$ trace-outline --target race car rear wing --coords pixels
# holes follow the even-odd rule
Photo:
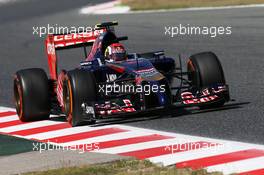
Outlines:
[[[85,47],[93,44],[97,37],[102,33],[107,32],[105,31],[110,31],[114,32],[113,26],[118,24],[118,23],[114,21],[115,22],[109,22],[98,24],[97,24],[93,30],[88,32],[84,31],[79,31],[79,33],[71,33],[53,34],[49,34],[46,39],[45,41],[46,51],[48,59],[48,63],[50,72],[50,78],[53,80],[57,80],[57,58],[56,51],[59,50],[78,47],[84,47],[85,51],[86,56],[87,55]],[[122,38],[118,38],[118,40],[123,40],[128,38],[120,37]]]
[[[55,49],[59,50],[62,49],[66,49],[69,47],[77,45],[76,47],[81,46],[84,44],[92,44],[95,40],[101,33],[105,32],[105,30],[103,29],[99,30],[97,30],[89,32],[76,33],[72,33],[63,35],[53,35],[53,40]]]
[[[45,41],[46,51],[48,59],[48,63],[50,72],[50,76],[52,80],[57,80],[57,59],[56,50],[69,49],[67,48],[79,47],[88,45],[92,45],[93,43],[100,34],[106,30],[104,29],[99,29],[101,30],[96,30],[89,32],[77,33],[63,34],[55,35],[57,34],[48,35]]]
[[[115,21],[113,22],[107,22],[95,25],[95,27],[92,31],[86,32],[88,31],[79,31],[76,33],[62,33],[58,34],[48,35],[47,39],[48,39],[52,42],[54,42],[54,46],[56,50],[65,49],[69,48],[68,47],[72,48],[71,46],[81,47],[84,44],[88,45],[93,43],[98,36],[102,33],[106,31],[110,31],[114,32],[114,30],[113,26],[119,24]]]
[[[79,33],[71,33],[53,34],[49,34],[46,39],[45,41],[46,51],[48,59],[48,63],[50,72],[50,78],[53,80],[57,80],[57,59],[56,50],[60,50],[65,49],[79,47],[84,47],[86,55],[86,49],[85,47],[93,44],[93,43],[100,34],[106,31],[110,31],[114,32],[113,26],[119,24],[115,21],[113,22],[109,22],[98,24],[95,26],[94,30],[93,30],[89,32],[83,31],[79,31]],[[121,41],[125,38],[120,38]]]

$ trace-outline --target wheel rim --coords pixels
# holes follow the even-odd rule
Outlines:
[[[64,105],[64,109],[66,116],[67,120],[71,125],[72,121],[72,96],[71,85],[69,80],[67,80],[64,85],[63,95]]]
[[[14,93],[15,101],[15,105],[17,113],[19,117],[20,120],[22,118],[23,108],[22,94],[21,87],[17,81],[16,79],[15,81]]]
[[[194,65],[192,61],[192,60],[189,59],[187,63],[188,76],[188,80],[192,82],[190,83],[194,84],[192,85],[196,87],[199,86],[198,81],[197,73]]]

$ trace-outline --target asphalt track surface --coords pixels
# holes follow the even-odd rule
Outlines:
[[[181,115],[176,112],[172,115],[152,118],[149,120],[142,118],[127,120],[124,124],[140,127],[186,134],[254,143],[264,144],[264,87],[264,67],[264,51],[263,47],[264,43],[264,8],[255,8],[197,11],[157,13],[110,15],[105,16],[97,15],[80,15],[77,9],[85,4],[83,0],[73,1],[65,1],[58,3],[51,1],[45,3],[41,1],[24,1],[4,6],[0,6],[0,33],[1,37],[0,50],[0,105],[3,106],[13,107],[12,83],[13,75],[16,71],[23,68],[40,67],[48,71],[46,56],[44,50],[44,39],[32,34],[33,31],[32,26],[47,26],[47,24],[58,24],[64,26],[88,26],[104,21],[118,20],[120,25],[116,28],[117,34],[129,36],[129,40],[124,42],[127,47],[129,52],[140,52],[164,49],[169,56],[176,56],[181,53],[183,58],[187,58],[192,54],[203,51],[213,51],[218,55],[222,63],[225,73],[227,81],[230,86],[231,96],[234,100],[221,110],[204,111],[199,113]],[[172,38],[164,35],[164,26],[176,26],[180,24],[189,24],[195,26],[232,26],[232,35],[228,36],[221,36],[214,38],[207,36],[180,36]],[[64,68],[70,69],[76,67],[83,56],[82,50],[70,50],[59,53],[59,65]]]

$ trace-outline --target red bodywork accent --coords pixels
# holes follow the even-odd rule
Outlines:
[[[58,77],[57,84],[57,90],[56,88],[57,94],[57,99],[59,103],[62,108],[63,109],[64,109],[63,106],[64,108],[63,97],[63,82],[65,78],[66,74],[66,71],[64,70],[62,70],[59,75]]]
[[[119,73],[124,73],[125,72],[125,68],[121,66],[109,63],[108,66],[112,69]]]
[[[217,91],[215,88],[211,88],[212,92],[213,92],[212,94],[210,93],[208,88],[203,90],[201,96],[196,97],[194,96],[196,95],[191,92],[186,91],[181,93],[181,97],[183,101],[184,104],[196,104],[208,102],[213,101],[220,98],[218,95],[220,93],[222,93],[228,90],[227,89],[225,86],[219,86]]]
[[[45,41],[46,50],[48,59],[48,63],[50,74],[50,76],[52,80],[57,80],[57,58],[55,48],[54,40],[54,36],[52,35],[48,35]]]

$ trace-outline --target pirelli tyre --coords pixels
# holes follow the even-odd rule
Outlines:
[[[94,124],[96,122],[95,117],[95,112],[93,108],[95,102],[97,97],[97,92],[96,81],[94,76],[91,72],[79,69],[75,69],[66,73],[65,79],[63,83],[63,93],[64,111],[66,115],[67,121],[74,127],[75,126],[86,125]],[[85,113],[86,107],[90,108],[91,109],[89,114]]]
[[[193,87],[198,90],[201,89],[218,85],[225,85],[226,83],[224,74],[223,69],[219,60],[217,56],[212,52],[202,52],[204,53],[199,53],[191,56],[188,61],[187,65],[187,69],[189,73],[188,78],[191,82]],[[222,99],[222,100],[212,104],[205,106],[204,106],[200,108],[217,107],[221,106],[226,102],[225,98],[229,100],[229,94],[226,94],[226,97]]]
[[[14,79],[14,86],[13,86],[15,102],[16,110],[20,120],[24,122],[39,120],[48,119],[50,114],[50,107],[48,78],[44,70],[38,68],[34,68],[32,69],[27,69],[16,72]]]

